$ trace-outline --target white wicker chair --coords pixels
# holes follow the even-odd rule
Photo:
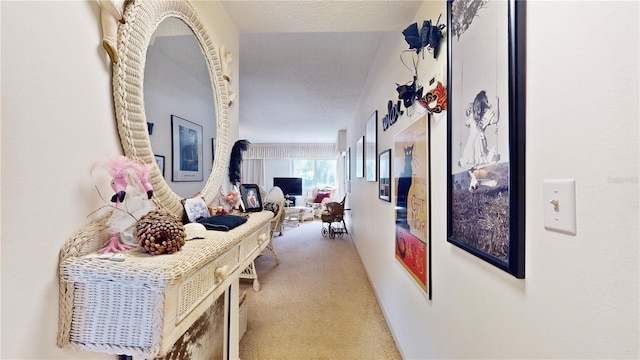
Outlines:
[[[273,239],[276,232],[279,231],[282,236],[282,224],[284,217],[285,198],[282,190],[278,187],[274,187],[269,192],[262,200],[263,204],[273,203],[278,205],[278,209],[271,221],[270,234],[266,248],[271,252],[275,259],[277,265],[280,265],[280,260],[274,246]],[[253,279],[253,287],[254,291],[260,291],[260,285],[255,266],[255,261],[253,261],[243,272],[240,277],[242,279]]]
[[[333,199],[336,189],[330,186],[326,186],[322,187],[314,187],[311,192],[309,196],[304,198],[304,204],[307,206],[317,208],[321,207],[327,203],[334,201]],[[330,193],[328,197],[323,198],[321,202],[316,202],[316,197],[319,192]]]

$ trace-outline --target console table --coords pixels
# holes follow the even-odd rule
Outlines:
[[[58,346],[75,349],[150,358],[161,356],[172,347],[174,343],[217,298],[225,293],[224,359],[239,359],[239,308],[238,299],[240,274],[268,245],[270,221],[274,213],[264,211],[251,214],[246,223],[228,232],[208,231],[204,239],[187,241],[180,251],[173,254],[153,256],[136,249],[122,252],[126,259],[122,262],[99,259],[96,252],[110,237],[104,230],[108,215],[95,221],[68,240],[60,251],[59,268],[59,317]]]

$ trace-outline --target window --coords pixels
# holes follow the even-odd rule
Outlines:
[[[327,186],[336,187],[337,181],[337,160],[310,160],[294,159],[292,162],[292,176],[297,177],[301,177],[303,180],[303,193],[310,193],[314,187]]]

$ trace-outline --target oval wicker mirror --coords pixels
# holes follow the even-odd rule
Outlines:
[[[228,132],[229,126],[227,92],[225,85],[219,56],[195,12],[186,1],[153,1],[136,0],[128,4],[124,14],[125,22],[119,26],[117,49],[120,61],[114,65],[113,76],[114,98],[119,135],[125,155],[133,159],[148,163],[156,163],[150,140],[144,101],[144,78],[147,49],[153,34],[163,20],[171,17],[182,20],[193,32],[200,46],[208,68],[213,92],[212,96],[215,108],[216,154],[211,173],[200,193],[209,203],[216,197],[223,180],[229,155]],[[157,205],[166,209],[180,218],[183,212],[181,201],[183,197],[174,192],[156,166],[151,178],[154,189],[154,200]],[[166,162],[167,169],[171,169],[170,161]]]

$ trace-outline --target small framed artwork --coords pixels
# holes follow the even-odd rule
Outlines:
[[[216,143],[216,138],[212,138],[211,140],[212,158],[212,163],[213,163],[215,159]]]
[[[244,208],[246,212],[257,212],[262,211],[263,208],[262,201],[258,185],[254,184],[242,184],[240,187],[240,191]]]
[[[183,199],[182,202],[185,212],[186,217],[189,221],[187,222],[197,222],[198,219],[210,217],[211,215],[205,200],[203,197],[194,197],[192,198]]]
[[[356,144],[356,151],[355,168],[356,178],[360,178],[364,177],[364,136],[363,136],[359,138]]]
[[[395,257],[426,295],[431,300],[431,260],[430,165],[429,142],[429,128],[426,114],[422,116],[397,133],[394,138],[394,194],[396,214],[396,236]]]
[[[379,167],[379,199],[389,202],[391,202],[391,149],[387,149],[379,154],[378,169]]]
[[[351,180],[351,148],[349,147],[346,152],[345,159],[345,180],[347,181]]]
[[[172,181],[176,182],[203,181],[203,130],[202,126],[179,117],[175,115],[171,115],[172,129]]]
[[[469,1],[456,0],[447,2],[448,24],[448,108],[447,211],[448,224],[447,237],[449,242],[520,279],[525,278],[525,45],[525,2],[513,0],[503,1],[483,1],[481,6]]]
[[[165,156],[161,155],[154,155],[156,163],[159,169],[162,176],[164,177],[165,175],[165,170],[164,172],[165,166]]]
[[[376,169],[377,147],[377,109],[369,118],[366,123],[365,132],[365,152],[364,152],[366,161],[365,162],[365,177],[366,181],[370,181],[375,182],[377,179]]]

